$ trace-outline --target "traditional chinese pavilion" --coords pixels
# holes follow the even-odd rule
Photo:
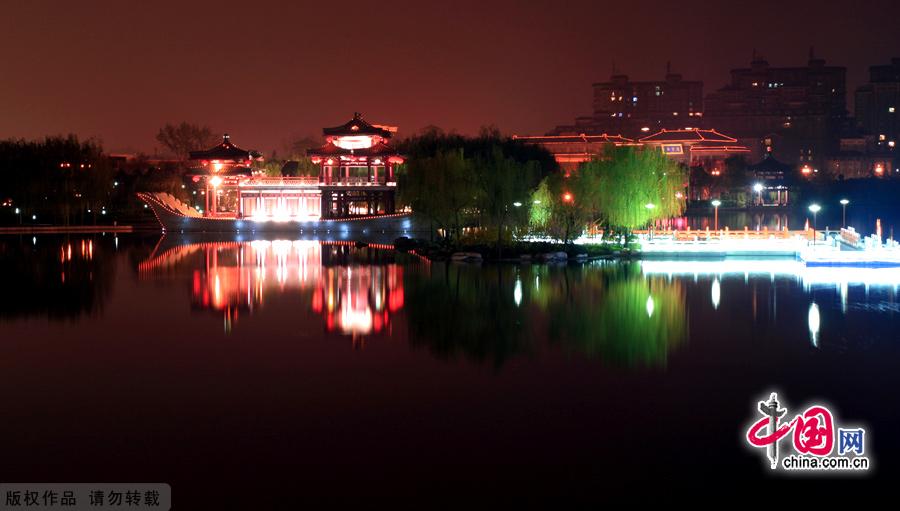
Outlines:
[[[747,170],[752,173],[755,179],[753,186],[760,186],[756,191],[758,205],[788,206],[789,192],[793,182],[794,166],[778,161],[771,152],[767,151],[761,161],[747,166]]]
[[[308,150],[308,155],[320,168],[318,179],[322,192],[322,218],[340,218],[360,214],[390,214],[395,212],[395,166],[405,161],[388,142],[396,131],[395,127],[370,124],[358,113],[354,113],[353,118],[341,125],[322,129],[327,144],[319,148]]]
[[[252,175],[250,166],[253,161],[261,159],[261,154],[253,150],[246,150],[238,147],[232,143],[227,132],[223,137],[223,141],[210,149],[190,152],[190,159],[199,171],[193,178],[197,182],[203,179],[206,186],[204,193],[206,198],[205,210],[208,216],[218,216],[220,207],[219,197],[238,185],[241,181]]]

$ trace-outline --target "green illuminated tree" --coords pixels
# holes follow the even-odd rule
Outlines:
[[[577,172],[567,176],[560,173],[552,174],[543,180],[532,195],[530,225],[536,231],[561,240],[565,243],[581,234],[586,226],[596,221],[598,214],[596,177],[591,173]]]
[[[596,204],[607,227],[614,230],[628,231],[645,226],[658,219],[680,216],[685,208],[684,190],[688,179],[687,172],[684,168],[657,149],[649,148],[619,147],[611,150],[602,157],[586,163],[578,171],[590,175],[589,179],[595,182]]]
[[[535,161],[519,162],[503,154],[501,147],[494,146],[489,157],[477,159],[474,166],[475,181],[477,188],[477,207],[486,225],[496,229],[498,257],[509,226],[517,227],[526,224],[528,219],[529,198],[541,179],[540,165]]]

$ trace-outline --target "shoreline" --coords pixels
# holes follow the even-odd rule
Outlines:
[[[86,234],[103,233],[131,233],[142,229],[139,225],[138,229],[131,225],[82,225],[64,226],[42,225],[38,226],[32,225],[24,225],[20,226],[10,226],[0,227],[0,234],[67,234],[72,233],[77,234],[82,233]]]

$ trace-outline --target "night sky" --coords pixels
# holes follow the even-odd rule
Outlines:
[[[866,79],[868,66],[900,56],[899,1],[826,2],[822,1],[736,2],[653,1],[629,2],[494,1],[338,2],[189,2],[23,1],[1,0],[3,28],[0,32],[0,138],[70,133],[101,139],[107,151],[155,151],[155,133],[164,123],[185,120],[210,125],[216,132],[229,131],[237,144],[269,152],[293,137],[319,133],[322,126],[338,125],[360,110],[370,121],[396,125],[407,134],[431,124],[469,134],[492,122],[506,133],[537,134],[591,112],[591,83],[608,79],[614,59],[620,71],[636,79],[660,79],[668,62],[687,79],[703,79],[705,93],[726,84],[730,68],[748,65],[754,47],[774,65],[805,65],[810,45],[830,64],[847,66],[850,91]]]

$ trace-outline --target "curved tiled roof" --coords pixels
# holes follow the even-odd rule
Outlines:
[[[658,132],[639,139],[640,142],[707,142],[736,143],[737,139],[728,136],[720,133],[713,129],[708,130],[698,129],[671,130],[663,129]]]
[[[373,125],[362,119],[362,115],[356,112],[351,120],[339,126],[322,128],[324,136],[342,136],[365,135],[373,135],[380,136],[384,138],[390,138],[393,134],[387,129]]]
[[[793,166],[779,161],[770,153],[766,153],[761,161],[747,166],[748,170],[756,172],[790,172],[793,168]]]
[[[228,134],[224,134],[222,143],[207,150],[190,151],[190,160],[219,160],[242,161],[258,158],[262,155],[259,152],[251,150],[245,150],[236,146],[231,142]]]
[[[395,149],[384,143],[377,143],[368,148],[354,149],[352,150],[339,147],[330,142],[320,148],[310,149],[306,152],[308,156],[321,156],[325,157],[332,156],[365,156],[369,157],[386,156],[391,156],[399,154]]]
[[[557,135],[535,136],[522,136],[514,135],[513,139],[531,143],[539,143],[543,144],[554,143],[577,143],[581,142],[586,143],[630,143],[635,142],[631,139],[626,138],[621,135],[610,135],[606,134],[598,135],[587,135],[583,133],[579,135]]]

